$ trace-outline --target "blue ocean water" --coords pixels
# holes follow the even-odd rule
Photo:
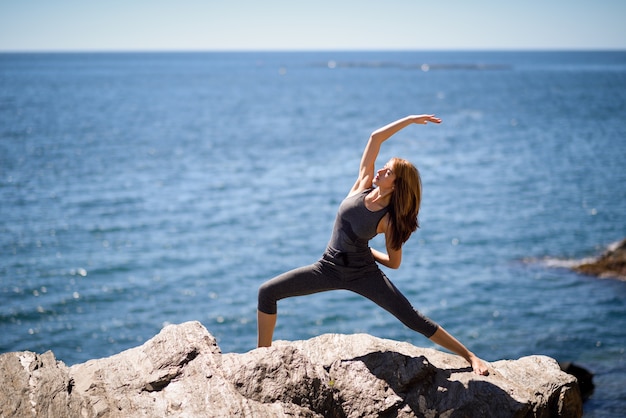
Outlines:
[[[596,390],[585,406],[586,417],[613,417],[626,410],[626,282],[582,276],[564,268],[571,262],[596,255],[626,235],[626,52],[341,52],[263,53],[0,54],[0,352],[52,350],[67,365],[111,355],[139,344],[154,336],[166,324],[198,319],[217,337],[223,352],[246,352],[256,345],[256,294],[259,284],[279,273],[315,261],[326,247],[337,206],[353,183],[364,143],[373,129],[411,113],[436,113],[443,124],[409,127],[384,144],[378,166],[394,155],[412,160],[421,170],[424,192],[420,229],[405,246],[402,268],[386,272],[418,309],[437,321],[483,358],[492,361],[540,353],[579,364],[595,373]],[[281,301],[275,339],[295,340],[322,334],[363,332],[428,347],[432,344],[365,299],[347,292],[339,291]]]

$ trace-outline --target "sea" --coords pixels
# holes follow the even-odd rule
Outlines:
[[[256,302],[258,285],[280,273],[318,260],[327,245],[338,206],[356,179],[361,154],[371,131],[409,114],[436,114],[443,123],[409,126],[384,143],[376,167],[395,155],[412,161],[422,173],[423,195],[419,229],[404,246],[402,267],[384,271],[416,308],[440,324],[487,362],[542,354],[586,368],[594,374],[595,391],[584,405],[585,417],[617,417],[626,414],[626,281],[585,276],[569,268],[599,254],[626,237],[626,51],[322,51],[316,52],[0,53],[0,353],[27,350],[40,353],[50,350],[67,366],[112,355],[145,342],[167,325],[199,320],[216,338],[223,352],[243,353],[256,347]],[[435,346],[370,301],[346,291],[334,291],[280,301],[275,340],[300,340],[326,333],[364,333],[426,347]],[[374,238],[372,247],[385,248],[381,237]]]

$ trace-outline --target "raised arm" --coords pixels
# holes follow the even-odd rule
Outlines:
[[[358,177],[353,187],[350,192],[351,194],[371,187],[374,178],[375,168],[375,162],[380,150],[381,144],[393,135],[404,128],[412,124],[427,124],[428,122],[439,123],[442,121],[433,115],[411,115],[395,121],[374,131],[370,136],[363,153],[361,159]]]

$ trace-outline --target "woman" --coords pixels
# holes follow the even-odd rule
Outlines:
[[[396,121],[373,132],[369,139],[362,156],[357,180],[346,198],[340,205],[331,238],[327,248],[321,259],[314,264],[287,272],[263,284],[259,289],[258,310],[258,347],[270,347],[277,317],[277,301],[284,298],[337,289],[350,290],[368,298],[394,315],[408,327],[424,335],[432,341],[466,359],[476,374],[488,375],[487,364],[475,355],[440,326],[418,312],[385,275],[376,263],[395,269],[401,265],[402,246],[418,226],[417,217],[421,201],[421,184],[418,170],[408,161],[397,158],[391,160],[381,169],[375,172],[375,162],[382,143],[400,130],[412,124],[440,123],[441,119],[431,115],[412,115]],[[386,253],[370,248],[367,242],[379,233],[385,234]]]

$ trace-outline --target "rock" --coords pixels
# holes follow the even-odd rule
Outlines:
[[[571,362],[559,362],[559,365],[563,371],[576,377],[583,401],[586,401],[593,393],[595,389],[595,385],[593,382],[593,373],[581,366]]]
[[[56,360],[52,352],[47,352],[41,355],[30,352],[17,352],[0,355],[0,417],[62,417],[79,416],[80,406],[80,398],[72,397],[73,383],[70,377],[68,367]]]
[[[476,376],[462,358],[431,349],[418,348],[410,344],[376,338],[365,334],[348,335],[328,334],[304,341],[277,341],[272,347],[257,349],[241,354],[222,354],[213,336],[198,321],[168,326],[146,343],[113,356],[67,367],[50,352],[40,355],[29,352],[6,353],[0,356],[0,417],[212,417],[457,417],[582,417],[582,401],[575,377],[563,372],[556,361],[543,355],[490,363],[490,376]]]
[[[278,342],[274,345],[295,347],[306,354],[314,363],[321,363],[329,372],[329,378],[338,392],[337,396],[346,417],[380,416],[427,417],[449,416],[476,417],[538,417],[551,416],[576,417],[582,415],[582,402],[575,378],[562,372],[556,360],[543,356],[525,357],[515,361],[500,361],[491,363],[490,376],[476,376],[462,358],[430,349],[419,348],[410,344],[376,338],[365,334],[347,335],[326,334],[306,341]]]
[[[615,245],[610,247],[606,252],[596,259],[590,262],[587,262],[574,267],[575,270],[581,273],[600,277],[601,278],[616,278],[622,280],[626,280],[626,238],[624,240]]]

